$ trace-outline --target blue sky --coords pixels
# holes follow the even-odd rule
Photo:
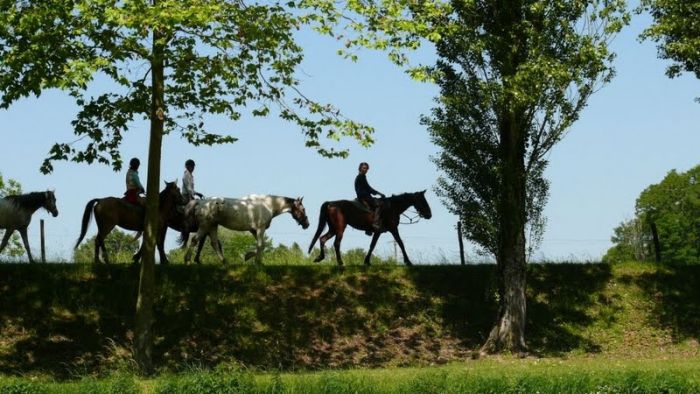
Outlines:
[[[275,219],[268,233],[275,243],[298,243],[306,250],[316,226],[322,201],[354,197],[353,182],[359,161],[370,162],[369,181],[372,186],[387,194],[427,189],[434,218],[400,228],[408,253],[415,262],[459,262],[455,225],[458,219],[448,212],[433,190],[439,172],[429,157],[437,152],[418,117],[429,112],[438,91],[435,86],[415,82],[388,61],[383,53],[363,51],[357,64],[335,56],[336,41],[305,33],[299,36],[307,53],[299,76],[303,92],[310,97],[337,105],[348,117],[374,126],[376,143],[368,150],[346,141],[351,150],[350,158],[329,160],[304,147],[302,134],[295,126],[272,117],[221,124],[240,140],[234,144],[214,147],[192,147],[174,134],[164,138],[161,176],[165,180],[181,179],[187,157],[197,161],[195,176],[197,189],[206,195],[236,197],[251,193],[303,196],[312,227],[303,231],[288,214]],[[633,216],[635,199],[644,188],[661,180],[670,169],[684,171],[700,162],[700,108],[693,98],[700,96],[700,81],[689,75],[669,80],[663,72],[667,62],[657,59],[654,43],[637,41],[638,33],[651,22],[648,17],[635,15],[627,28],[612,43],[617,55],[615,80],[594,95],[567,137],[553,149],[546,175],[551,182],[550,197],[545,213],[548,219],[544,241],[535,255],[535,259],[564,260],[598,260],[611,245],[609,238],[615,225]],[[122,195],[124,187],[124,172],[116,173],[106,166],[57,162],[53,174],[43,175],[37,170],[53,142],[75,141],[70,124],[77,109],[64,92],[50,91],[37,98],[22,99],[8,110],[0,111],[0,123],[5,141],[0,147],[0,170],[5,178],[17,179],[26,191],[56,189],[60,214],[56,219],[40,210],[30,227],[30,243],[36,256],[39,251],[39,218],[46,221],[47,255],[50,260],[70,260],[84,206],[91,198]],[[135,156],[147,161],[148,124],[136,123],[126,136],[121,150],[125,160]],[[358,230],[349,230],[343,241],[343,250],[353,247],[367,248],[371,239]],[[390,235],[384,234],[378,243],[377,252],[384,256],[394,253]],[[480,260],[469,246],[467,260]],[[175,233],[170,232],[168,246],[174,248]],[[423,51],[420,58],[430,59],[430,51]],[[94,235],[96,228],[92,222],[88,236]],[[145,184],[145,164],[140,173]]]

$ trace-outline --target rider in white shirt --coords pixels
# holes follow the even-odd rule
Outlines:
[[[188,159],[185,163],[185,170],[183,175],[182,184],[182,193],[186,200],[189,201],[194,200],[196,196],[200,198],[204,198],[202,194],[195,191],[194,185],[193,172],[195,168],[195,163],[192,159]]]

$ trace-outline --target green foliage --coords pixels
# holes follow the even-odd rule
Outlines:
[[[445,366],[418,368],[397,368],[309,372],[290,374],[270,374],[234,371],[192,371],[179,375],[163,375],[147,381],[141,380],[141,386],[135,385],[133,378],[126,391],[119,391],[120,387],[111,381],[95,382],[89,379],[74,383],[46,382],[29,379],[0,380],[0,392],[5,393],[174,393],[291,393],[299,394],[314,393],[343,394],[386,393],[402,394],[419,393],[495,393],[514,394],[537,393],[595,393],[606,394],[639,393],[696,393],[700,388],[697,372],[697,361],[636,361],[614,359],[572,360],[539,360],[510,360],[463,362]]]
[[[622,223],[615,230],[615,236],[611,239],[614,245],[608,252],[608,261],[630,260],[635,259],[643,261],[651,260],[653,256],[651,228],[652,223],[656,224],[661,248],[662,262],[667,263],[675,263],[696,264],[700,263],[700,165],[680,174],[674,170],[670,171],[660,183],[651,185],[641,192],[636,202],[636,217],[631,221]]]
[[[222,117],[235,122],[248,110],[252,116],[266,116],[274,110],[282,118],[296,124],[302,129],[306,145],[326,156],[347,156],[347,150],[326,145],[347,136],[366,146],[372,143],[372,128],[347,119],[332,105],[314,101],[299,92],[296,71],[303,58],[303,50],[295,41],[294,32],[309,23],[315,12],[324,12],[314,7],[320,0],[310,0],[298,9],[294,2],[247,4],[238,1],[202,0],[175,1],[171,0],[114,2],[106,0],[74,1],[7,1],[0,3],[0,108],[6,108],[18,99],[30,95],[39,96],[44,89],[56,88],[68,91],[80,109],[73,124],[75,134],[87,143],[81,147],[72,143],[55,143],[41,168],[42,172],[51,172],[53,160],[110,164],[116,171],[121,168],[122,160],[119,149],[124,135],[139,120],[149,120],[151,104],[150,65],[160,56],[155,47],[162,48],[165,61],[165,106],[158,114],[165,123],[165,133],[176,132],[194,145],[228,143],[237,139],[225,130],[214,130],[206,124],[213,118]],[[98,76],[109,78],[111,86],[101,93],[94,79]],[[157,42],[152,42],[154,32],[158,34]]]
[[[667,67],[666,74],[671,78],[676,77],[685,71],[695,74],[696,78],[700,78],[700,36],[700,25],[696,22],[700,16],[700,2],[696,0],[642,0],[638,12],[649,11],[655,22],[641,34],[640,38],[654,40],[658,45],[658,55],[661,58],[670,60],[674,63]]]
[[[17,195],[22,193],[21,184],[15,180],[11,179],[5,180],[0,172],[0,198],[11,195]],[[15,232],[11,237],[7,246],[3,251],[1,255],[15,257],[20,256],[26,253],[20,239],[19,235]],[[4,236],[5,230],[0,229],[0,237]]]
[[[252,374],[238,371],[234,372],[206,372],[193,373],[180,377],[175,377],[167,379],[159,383],[156,387],[154,393],[159,394],[202,394],[219,393],[223,394],[246,393],[253,393],[255,386]]]
[[[607,251],[602,260],[607,263],[619,263],[629,261],[650,261],[653,257],[651,230],[644,228],[644,223],[638,218],[634,218],[623,222],[614,229],[614,234],[611,238],[611,242],[615,245]]]
[[[131,263],[133,254],[135,254],[140,246],[140,240],[134,239],[134,234],[126,233],[116,228],[105,238],[105,246],[111,262],[124,263]],[[73,259],[74,263],[87,264],[94,262],[94,255],[95,235],[83,241],[79,247],[74,251]]]
[[[535,249],[541,240],[545,223],[543,212],[548,196],[548,181],[543,178],[549,152],[564,136],[585,106],[590,95],[613,76],[612,61],[614,56],[606,45],[627,20],[623,1],[548,1],[532,0],[518,2],[508,7],[509,11],[500,10],[499,2],[454,2],[452,12],[440,19],[447,27],[436,44],[439,61],[427,71],[440,87],[441,94],[431,115],[423,117],[422,122],[427,125],[433,141],[442,149],[433,160],[446,175],[438,179],[438,192],[452,212],[460,217],[466,238],[474,242],[487,253],[498,255],[499,218],[506,213],[501,205],[508,178],[504,174],[506,163],[504,140],[517,136],[523,140],[515,143],[519,160],[524,166],[525,192],[524,215],[529,226],[530,250]],[[518,132],[507,138],[512,128],[519,128]]]

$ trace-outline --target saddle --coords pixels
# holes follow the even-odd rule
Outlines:
[[[372,210],[360,200],[356,198],[356,199],[351,200],[351,203],[358,209],[368,213],[373,213],[373,210]]]

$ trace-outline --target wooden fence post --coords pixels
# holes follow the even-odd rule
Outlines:
[[[41,243],[40,241],[41,249],[41,259],[42,263],[46,263],[45,252],[45,240],[44,223],[44,219],[40,219],[40,237]]]
[[[659,263],[661,262],[661,251],[659,238],[657,229],[656,224],[652,221],[651,226],[655,255],[656,262]]]
[[[458,233],[458,237],[460,253],[460,257],[461,265],[465,265],[464,247],[463,244],[462,230],[461,221],[458,221],[457,227]]]

